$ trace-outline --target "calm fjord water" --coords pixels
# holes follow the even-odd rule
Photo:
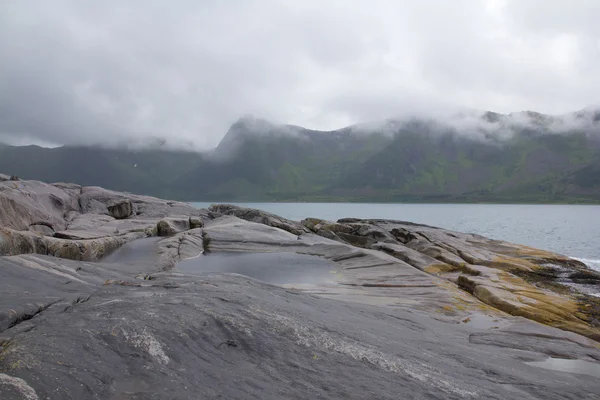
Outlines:
[[[348,217],[396,219],[436,226],[456,231],[479,234],[490,238],[499,239],[544,249],[580,259],[589,266],[600,270],[600,206],[590,205],[504,205],[482,204],[377,204],[355,203],[230,203],[245,207],[256,208],[293,220],[299,220],[310,217],[332,220]],[[207,208],[212,203],[191,203],[198,208]]]

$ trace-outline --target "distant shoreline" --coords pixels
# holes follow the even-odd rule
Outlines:
[[[253,200],[220,199],[216,200],[178,200],[188,203],[231,203],[242,204],[265,203],[282,203],[293,204],[297,203],[316,204],[421,204],[452,205],[462,204],[471,205],[569,205],[596,206],[600,205],[600,200],[570,201],[543,202],[527,201],[454,201],[450,202],[434,201],[427,200],[419,201],[414,200],[410,201],[395,201],[361,200],[363,199],[353,200],[346,199],[340,200],[331,199],[315,200],[301,200],[297,199],[287,200]]]

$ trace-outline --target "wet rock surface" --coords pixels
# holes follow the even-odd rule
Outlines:
[[[344,219],[334,223],[312,219],[301,222],[316,234],[359,247],[377,250],[400,260],[415,268],[453,283],[486,304],[515,316],[522,316],[546,324],[579,333],[600,341],[600,327],[596,304],[598,299],[589,293],[600,293],[599,273],[586,267],[583,263],[558,254],[501,241],[493,240],[477,235],[452,232],[438,228],[401,221]],[[361,239],[348,239],[348,235],[356,236]]]
[[[600,387],[596,374],[600,360],[596,303],[577,286],[595,290],[599,277],[581,263],[560,255],[504,242],[401,221],[346,219],[332,222],[309,218],[299,223],[260,211],[219,204],[199,211],[185,204],[68,184],[49,185],[30,181],[0,181],[0,202],[11,207],[0,212],[0,399],[92,399],[303,398],[576,399],[597,399]],[[125,220],[112,216],[107,205],[130,200],[133,212]],[[50,223],[54,232],[32,230],[30,224]]]
[[[31,299],[31,303],[50,304],[42,311],[34,310],[3,332],[0,359],[0,373],[23,382],[21,389],[0,380],[0,393],[22,398],[33,391],[39,399],[132,398],[182,399],[203,398],[383,398],[396,399],[400,392],[404,398],[590,398],[600,387],[589,375],[549,371],[523,363],[543,360],[558,352],[592,363],[600,359],[598,348],[582,337],[526,321],[500,330],[472,329],[468,323],[450,324],[423,314],[396,308],[335,301],[269,285],[242,276],[169,274],[149,280],[133,279],[109,266],[95,263],[92,274],[89,268],[64,273],[82,281],[70,295],[60,290],[64,277],[51,272],[32,271],[26,267],[16,268],[47,279],[36,283],[39,290],[47,293],[48,299]],[[31,263],[51,262],[47,256],[28,255]],[[0,263],[0,271],[16,270],[5,258]],[[97,274],[112,278],[99,283]]]
[[[176,267],[176,271],[181,271],[187,274],[203,275],[207,273],[232,273],[244,275],[268,283],[281,285],[285,284],[316,285],[335,282],[334,274],[337,269],[336,264],[316,256],[284,252],[270,253],[253,253],[237,252],[225,253],[219,252],[217,253],[210,253],[202,258],[196,257],[179,262]]]

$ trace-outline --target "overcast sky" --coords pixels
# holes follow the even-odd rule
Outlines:
[[[140,141],[159,136],[178,146],[214,147],[237,117],[248,114],[317,129],[332,129],[355,123],[454,106],[505,112],[529,109],[549,113],[564,113],[600,103],[600,0],[471,0],[405,0],[284,0],[62,1],[2,0],[0,4],[0,142],[70,144],[113,143],[130,137]]]

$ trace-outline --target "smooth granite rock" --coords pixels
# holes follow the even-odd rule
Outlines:
[[[443,229],[401,221],[379,220],[362,220],[347,218],[334,223],[312,219],[302,221],[303,225],[323,237],[334,236],[335,240],[341,240],[351,244],[371,248],[386,253],[430,274],[443,278],[466,290],[484,303],[511,314],[526,317],[549,325],[576,332],[600,341],[600,302],[586,290],[593,286],[592,292],[600,293],[600,274],[586,267],[583,263],[558,254],[487,238],[477,235],[452,232]],[[359,224],[368,224],[382,229],[395,238],[395,243],[385,236],[382,242],[371,244],[367,241],[360,242],[356,239],[349,239],[348,234],[365,238],[359,231],[352,231]],[[577,280],[577,276],[591,277],[582,281],[591,284],[586,288]],[[576,279],[565,279],[565,274]]]
[[[309,231],[298,223],[260,210],[245,208],[232,205],[222,204],[211,205],[209,209],[210,212],[218,213],[220,215],[232,215],[248,221],[260,223],[287,231],[296,235],[300,235]]]
[[[170,235],[190,229],[191,217],[196,224],[209,214],[206,210],[199,210],[185,203],[164,200],[146,196],[133,195],[111,191],[96,187],[86,187],[65,183],[48,184],[36,181],[2,181],[0,185],[0,255],[13,255],[25,253],[48,254],[78,260],[93,260],[98,259],[111,252],[123,244],[138,238],[157,234],[159,222],[163,220],[161,234]]]
[[[309,218],[297,223],[262,211],[219,204],[199,211],[187,204],[63,183],[50,185],[33,181],[0,181],[0,240],[0,370],[0,399],[195,399],[199,398],[266,399],[295,398],[460,399],[595,399],[600,391],[599,302],[579,289],[599,287],[600,276],[580,262],[553,253],[513,244],[403,221],[345,219],[335,222]],[[325,260],[311,266],[327,279],[283,282],[277,286],[254,280],[252,267],[275,274],[318,257]],[[204,271],[208,258],[237,254],[229,259],[243,275]],[[259,260],[286,260],[287,265],[251,263],[242,255],[252,253],[286,253],[284,257]],[[540,368],[546,359],[578,365],[578,373]],[[131,202],[133,212],[123,220],[109,214],[108,205]]]
[[[494,329],[469,323],[447,323],[406,309],[336,301],[266,284],[241,276],[212,274],[203,277],[179,273],[157,274],[151,279],[137,279],[126,276],[137,268],[128,263],[119,270],[115,265],[66,262],[59,269],[55,259],[36,255],[0,259],[0,272],[5,278],[0,284],[3,294],[17,283],[33,296],[27,298],[20,293],[1,297],[0,306],[7,311],[0,320],[6,329],[0,334],[0,396],[8,398],[61,399],[113,399],[117,398],[170,399],[221,398],[247,399],[313,398],[444,399],[542,399],[591,398],[600,388],[596,377],[550,371],[524,364],[560,355],[590,362],[600,359],[600,350],[585,338],[521,319],[493,323],[503,327]]]

